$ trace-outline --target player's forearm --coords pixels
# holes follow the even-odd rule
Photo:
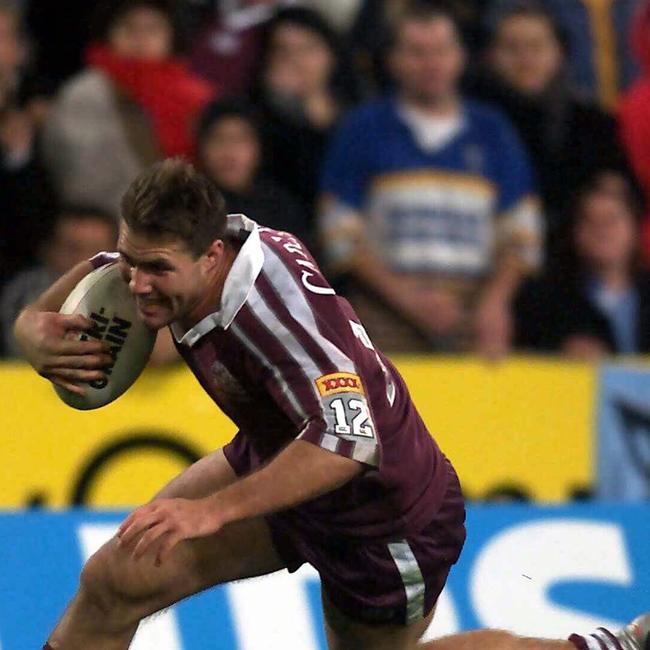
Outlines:
[[[225,523],[265,515],[292,507],[338,488],[352,479],[363,471],[363,464],[322,449],[309,442],[297,440],[291,443],[266,466],[231,485],[206,498],[208,509],[218,509]]]

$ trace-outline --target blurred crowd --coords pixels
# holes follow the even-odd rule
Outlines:
[[[58,0],[0,0],[0,350],[5,357],[18,356],[10,326],[20,309],[77,262],[114,246],[122,193],[137,173],[161,157],[183,156],[195,162],[224,193],[229,212],[242,212],[264,225],[293,232],[313,250],[330,281],[351,301],[374,342],[386,352],[477,353],[493,359],[515,352],[560,354],[578,360],[596,360],[610,354],[644,354],[650,347],[650,0]],[[170,348],[159,359],[174,359]]]

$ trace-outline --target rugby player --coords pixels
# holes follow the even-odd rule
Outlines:
[[[231,443],[195,463],[124,521],[115,537],[90,558],[82,572],[78,591],[44,648],[51,650],[120,650],[128,648],[142,618],[214,585],[311,563],[320,573],[327,639],[331,650],[398,650],[415,648],[430,622],[450,568],[457,561],[465,538],[463,497],[455,471],[425,427],[397,370],[372,344],[348,303],[337,296],[304,246],[289,233],[270,230],[241,215],[226,216],[223,201],[207,179],[182,160],[168,160],[140,174],[124,196],[117,255],[102,255],[73,269],[19,316],[14,330],[26,356],[39,373],[77,393],[85,382],[102,377],[102,367],[111,361],[98,342],[75,342],[64,338],[66,331],[87,329],[85,318],[56,313],[73,286],[94,267],[110,261],[119,264],[139,307],[140,318],[154,331],[169,325],[179,351],[206,392],[240,429]],[[471,632],[422,645],[437,650],[511,648],[602,648],[638,650],[647,642],[647,616],[615,637],[605,630],[569,641],[536,641],[497,631]]]

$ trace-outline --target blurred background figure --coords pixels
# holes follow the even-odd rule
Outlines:
[[[121,195],[135,175],[146,166],[162,156],[184,155],[191,157],[194,152],[193,130],[199,113],[214,95],[215,89],[191,73],[177,56],[180,38],[174,3],[163,0],[119,0],[102,5],[98,17],[99,40],[86,51],[87,67],[64,85],[55,101],[44,131],[43,146],[44,157],[56,188],[63,201],[90,203],[117,215]]]
[[[83,68],[83,51],[90,37],[90,27],[93,15],[103,0],[57,0],[57,2],[41,2],[30,0],[23,0],[26,25],[33,39],[35,47],[33,53],[35,72],[47,95],[53,95],[62,83]]]
[[[113,216],[95,208],[82,206],[71,206],[61,210],[45,235],[39,254],[38,264],[16,274],[10,282],[5,286],[0,298],[0,329],[3,339],[3,355],[9,357],[20,357],[19,349],[12,335],[12,325],[19,312],[28,304],[34,300],[60,276],[79,263],[90,258],[100,251],[115,250],[117,239],[117,225]]]
[[[224,196],[228,212],[247,214],[264,226],[291,232],[307,243],[312,237],[305,211],[296,199],[280,186],[262,175],[263,150],[258,116],[252,106],[242,101],[230,100],[221,100],[210,105],[203,114],[199,129],[198,143],[200,164],[204,172],[215,184]]]
[[[621,125],[621,135],[636,176],[645,194],[646,203],[650,202],[650,35],[650,2],[645,1],[640,8],[631,31],[631,47],[637,58],[643,74],[622,99],[619,112]],[[642,228],[642,246],[643,258],[646,265],[650,262],[650,214],[646,213]]]
[[[27,38],[23,29],[20,11],[15,3],[2,0],[0,6],[0,285],[18,269],[33,262],[43,226],[52,216],[54,198],[44,171],[34,153],[38,129],[48,106],[36,87],[29,65],[30,53]]]
[[[349,41],[353,60],[362,82],[364,94],[371,95],[387,90],[393,85],[387,57],[394,25],[400,14],[411,4],[413,0],[362,0],[356,19],[351,29]],[[440,7],[454,12],[470,55],[480,47],[482,18],[490,3],[482,0],[448,0],[444,2],[423,0],[422,4],[428,4],[433,8]]]
[[[363,3],[363,0],[303,0],[302,4],[310,7],[320,12],[327,21],[341,34],[346,33],[350,30],[355,19]]]
[[[516,128],[531,155],[538,181],[546,218],[548,242],[553,247],[567,201],[572,197],[574,190],[599,170],[607,169],[625,171],[627,167],[624,152],[617,138],[617,126],[615,120],[595,103],[582,98],[572,89],[566,69],[568,45],[566,35],[551,13],[535,0],[519,0],[493,16],[481,72],[470,86],[472,94],[503,109]]]
[[[225,96],[247,95],[252,89],[263,46],[263,41],[268,22],[273,16],[277,8],[293,2],[285,0],[221,0],[214,3],[211,12],[204,12],[204,25],[199,29],[190,49],[191,64],[194,71],[221,89]]]
[[[453,13],[419,2],[406,9],[396,23],[389,65],[398,90],[395,94],[357,109],[346,118],[334,140],[325,169],[321,221],[325,250],[332,268],[347,273],[351,283],[349,295],[361,319],[380,348],[393,351],[456,350],[475,349],[489,356],[500,356],[509,349],[511,334],[510,299],[524,276],[540,264],[541,250],[540,214],[525,153],[509,125],[499,113],[460,97],[459,83],[466,57]]]
[[[332,131],[349,99],[341,50],[337,35],[318,12],[307,8],[298,7],[279,10],[268,25],[262,55],[258,82],[254,98],[260,108],[268,157],[267,174],[304,203],[311,217],[318,188],[325,150]]]
[[[628,44],[628,32],[635,13],[642,0],[538,0],[538,4],[546,9],[556,20],[567,36],[571,56],[567,63],[568,76],[573,87],[584,96],[597,103],[607,110],[613,110],[621,92],[626,89],[639,73]],[[521,0],[490,0],[486,5],[490,10],[488,16],[498,16],[501,11],[517,5]]]
[[[650,276],[639,267],[639,207],[629,184],[623,176],[598,175],[577,192],[566,226],[565,253],[561,262],[550,268],[546,274],[524,286],[516,302],[517,339],[519,348],[549,353],[559,353],[574,359],[593,361],[614,353],[635,354],[650,352]]]

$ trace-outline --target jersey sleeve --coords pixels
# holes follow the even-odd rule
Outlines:
[[[315,265],[296,267],[303,271],[296,275],[273,251],[265,250],[265,267],[272,267],[270,272],[261,274],[248,300],[232,324],[233,332],[264,369],[264,387],[274,402],[292,421],[297,432],[296,438],[307,441],[331,452],[377,467],[380,460],[380,445],[365,385],[351,357],[322,333],[319,325],[335,330],[349,325],[338,309],[338,299],[330,288],[328,293],[312,292],[307,286],[322,292],[328,290],[326,282]]]
[[[119,260],[120,254],[117,252],[109,252],[103,251],[98,253],[88,260],[95,270],[102,266],[116,262]]]

